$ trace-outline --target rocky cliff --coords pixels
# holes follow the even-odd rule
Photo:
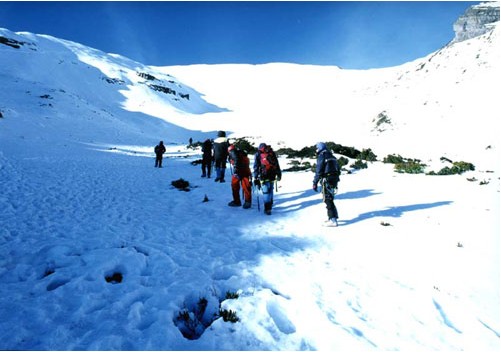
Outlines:
[[[460,42],[483,34],[489,31],[495,23],[500,20],[500,6],[498,1],[493,2],[486,2],[470,7],[455,23],[453,27],[455,32],[455,37],[453,42]]]

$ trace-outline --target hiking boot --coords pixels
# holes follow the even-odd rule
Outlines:
[[[333,227],[337,227],[338,225],[337,219],[336,218],[332,218],[330,219],[326,222],[326,226]]]
[[[267,215],[271,215],[271,209],[267,209],[263,212]]]
[[[220,178],[217,177],[213,180],[216,182],[220,181]]]
[[[228,203],[228,206],[235,207],[240,207],[242,205],[241,202],[238,202],[232,201]]]
[[[251,208],[251,202],[246,202],[248,201],[244,202],[243,208],[246,209],[247,209]]]
[[[221,183],[225,183],[225,179],[223,178],[222,178],[218,181]]]

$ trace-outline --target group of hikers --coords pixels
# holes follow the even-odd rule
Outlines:
[[[263,193],[264,213],[270,216],[272,210],[275,184],[282,179],[282,173],[277,156],[269,144],[261,143],[254,157],[254,162],[252,172],[250,166],[250,162],[247,152],[239,148],[226,137],[225,131],[219,131],[215,140],[207,139],[202,143],[202,161],[201,165],[202,173],[201,177],[210,178],[213,170],[215,174],[215,182],[225,183],[225,178],[227,161],[229,161],[231,172],[231,187],[233,199],[227,204],[232,207],[242,207],[249,210],[252,203],[252,185]],[[336,157],[328,149],[325,143],[321,142],[316,144],[317,163],[312,188],[317,193],[319,183],[327,210],[326,226],[337,226],[338,213],[334,202],[334,198],[339,180],[340,170]],[[162,157],[166,150],[162,140],[155,148],[155,167],[162,167]],[[243,204],[240,193],[241,189],[243,194]]]

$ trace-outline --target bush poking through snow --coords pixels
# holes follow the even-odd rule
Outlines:
[[[111,275],[109,275],[105,276],[105,278],[106,282],[114,284],[121,283],[123,279],[123,275],[121,273],[117,272],[116,272]]]
[[[377,156],[370,148],[368,149],[362,149],[359,156],[358,157],[359,159],[367,161],[377,161]]]
[[[367,163],[361,160],[362,159],[357,159],[351,166],[352,168],[357,170],[364,169],[368,168],[368,167]]]
[[[427,165],[422,163],[418,160],[411,160],[404,162],[395,164],[394,169],[396,172],[401,173],[417,174],[424,173],[424,169]]]
[[[224,322],[230,322],[235,323],[239,321],[239,319],[235,311],[221,308],[221,303],[227,299],[237,299],[240,295],[236,292],[227,291],[224,299],[214,297],[209,297],[210,301],[206,298],[202,297],[195,303],[187,304],[187,306],[178,312],[178,314],[174,319],[174,323],[178,328],[184,337],[190,340],[198,339],[213,322],[222,317]]]
[[[239,298],[239,294],[240,293],[236,292],[227,291],[225,297],[227,299],[237,299]]]
[[[290,166],[291,167],[282,170],[282,171],[287,172],[293,172],[300,171],[311,170],[312,168],[311,163],[307,161],[305,162],[301,162],[297,160],[293,160],[289,162]]]
[[[178,189],[184,191],[189,191],[190,183],[182,178],[179,179],[171,182],[172,186],[173,186]]]
[[[239,319],[235,311],[224,309],[220,309],[219,314],[219,316],[223,318],[223,321],[228,322],[235,323],[239,321]]]
[[[432,171],[427,174],[429,175],[450,175],[461,174],[467,171],[473,171],[475,170],[475,166],[471,163],[462,161],[458,162],[453,162],[451,167],[446,166],[439,171],[437,172]]]
[[[385,157],[383,160],[384,163],[390,163],[394,164],[394,171],[400,173],[404,173],[415,174],[424,173],[424,169],[427,165],[422,163],[419,159],[415,159],[405,158],[399,155],[392,154]]]
[[[243,138],[238,138],[234,140],[233,143],[238,149],[245,151],[249,155],[253,155],[257,152],[257,148],[252,145],[247,139]]]

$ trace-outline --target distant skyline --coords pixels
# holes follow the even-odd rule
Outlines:
[[[249,1],[198,2],[190,1],[91,1],[20,2],[14,1],[0,1],[0,27],[16,32],[21,31],[50,35],[72,41],[110,53],[119,54],[147,65],[166,66],[176,65],[237,63],[260,64],[275,62],[321,65],[334,65],[349,69],[364,69],[396,66],[427,55],[439,49],[454,38],[453,24],[470,6],[481,2],[431,1],[402,2],[356,1],[301,1],[293,2]]]

